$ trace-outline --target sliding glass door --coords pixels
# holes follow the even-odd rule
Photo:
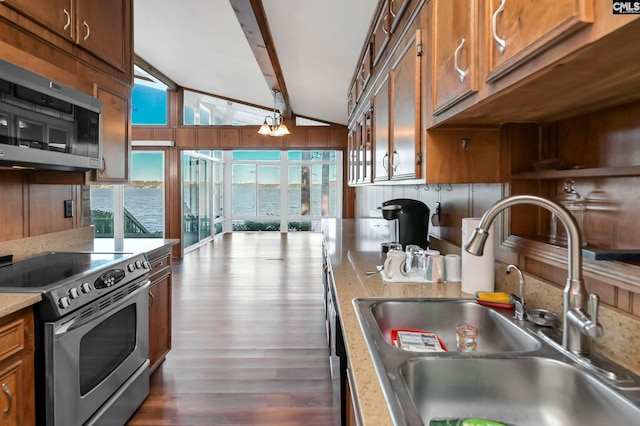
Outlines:
[[[182,200],[183,234],[184,249],[197,244],[222,231],[222,177],[223,163],[214,157],[218,154],[208,151],[182,151]]]

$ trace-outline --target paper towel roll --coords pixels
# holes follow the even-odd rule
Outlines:
[[[495,288],[495,261],[494,240],[495,236],[494,229],[493,223],[489,230],[489,236],[484,247],[484,251],[482,256],[475,256],[462,249],[461,291],[465,293],[473,294],[478,291],[482,291],[493,292]],[[462,218],[462,247],[467,243],[480,221],[480,218]]]

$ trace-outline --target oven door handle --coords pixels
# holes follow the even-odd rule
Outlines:
[[[148,292],[150,285],[150,280],[146,278],[146,282],[140,287],[123,298],[101,310],[81,318],[75,317],[55,325],[53,333],[56,337],[63,335],[68,332],[83,326],[89,322],[95,321],[106,316],[111,315],[112,312],[129,303],[133,299],[139,296],[141,291]],[[145,298],[146,301],[149,298]]]

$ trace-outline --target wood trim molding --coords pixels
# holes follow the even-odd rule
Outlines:
[[[277,106],[284,118],[291,118],[292,114],[291,104],[284,78],[270,30],[262,2],[262,0],[230,0],[233,9],[238,19],[265,79],[269,88],[280,92],[276,97]]]
[[[620,262],[602,261],[594,261],[583,258],[583,275],[590,277],[619,288],[633,292],[637,292],[640,288],[640,266],[633,264]],[[561,268],[567,269],[567,258],[566,249],[564,248],[525,238],[519,236],[511,235],[503,242],[503,246],[507,247],[521,254],[536,260]]]

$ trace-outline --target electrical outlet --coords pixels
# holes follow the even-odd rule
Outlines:
[[[73,217],[73,201],[71,200],[64,200],[64,216],[65,218],[69,218]]]

